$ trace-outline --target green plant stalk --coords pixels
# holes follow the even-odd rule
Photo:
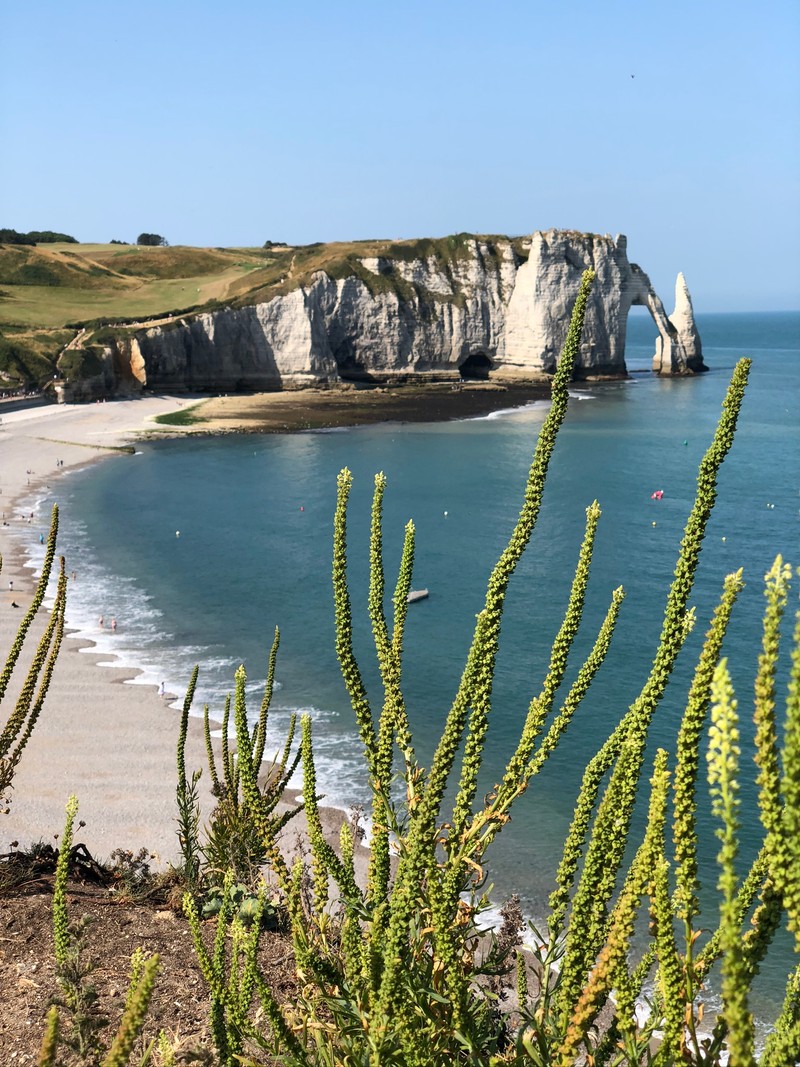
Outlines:
[[[234,908],[232,897],[233,879],[232,873],[228,871],[225,876],[223,888],[222,905],[218,914],[216,931],[211,958],[211,962],[217,982],[217,992],[212,988],[211,1014],[212,1030],[219,1055],[225,1067],[234,1067],[233,1055],[237,1049],[228,1022],[226,1009],[232,1009],[230,991],[225,980],[226,946],[226,937],[230,921]]]
[[[56,548],[59,515],[57,505],[54,505],[51,514],[51,522],[39,579],[30,606],[24,615],[0,677],[0,702],[4,699],[9,682],[22,650],[29,629],[43,601],[49,581]],[[3,756],[8,749],[10,743],[4,730],[0,737],[0,756]],[[0,570],[2,567],[2,560],[0,556]]]
[[[667,793],[669,780],[666,751],[660,749],[656,756],[645,837],[632,863],[622,891],[612,912],[608,938],[588,980],[572,1008],[570,1021],[552,1062],[559,1067],[573,1067],[580,1047],[620,973],[627,974],[626,962],[641,897],[650,881],[654,867],[663,856],[663,840]],[[620,1012],[621,1021],[627,1021],[632,1005],[625,1003]]]
[[[46,1020],[46,1025],[36,1067],[57,1067],[57,1059],[59,1040],[59,1018],[57,1006],[53,1005],[49,1009]]]
[[[227,694],[224,703],[221,726],[221,756],[220,760],[223,779],[223,789],[226,794],[231,793],[233,770],[232,763],[232,754],[230,750],[229,736],[230,714],[231,705],[230,694]]]
[[[102,1063],[102,1067],[126,1067],[135,1042],[141,1033],[147,1014],[154,989],[160,959],[157,954],[141,962],[140,970],[136,978],[132,975],[123,1016],[114,1039]]]
[[[34,708],[37,682],[43,673],[48,679],[52,670],[53,657],[57,655],[59,646],[58,633],[63,634],[63,592],[57,611],[50,612],[43,634],[39,641],[27,673],[14,711],[10,717],[0,741],[0,745],[6,752],[8,746],[6,742],[11,740],[22,731]],[[64,564],[62,559],[61,567],[63,575]],[[46,669],[50,659],[50,669]]]
[[[340,920],[341,928],[341,947],[342,969],[345,984],[354,990],[358,988],[362,976],[365,972],[362,930],[357,911],[352,907],[347,907]],[[340,828],[340,854],[347,878],[355,885],[356,881],[354,858],[355,843],[353,833],[349,825],[344,821]]]
[[[531,702],[516,750],[509,761],[498,791],[498,801],[517,790],[521,781],[527,780],[530,761],[544,722],[552,709],[557,691],[562,683],[566,671],[569,655],[581,621],[597,527],[601,513],[596,500],[586,511],[586,528],[564,618],[552,646],[548,671],[541,693]]]
[[[525,791],[532,775],[540,769],[548,755],[553,751],[587,690],[608,649],[622,597],[621,590],[615,592],[610,608],[591,653],[583,665],[566,701],[534,758],[532,753],[543,724],[552,709],[556,692],[562,683],[567,666],[569,654],[580,624],[588,581],[592,552],[600,511],[595,501],[586,511],[587,523],[565,616],[552,646],[549,669],[541,693],[531,703],[516,750],[509,763],[500,785],[487,799],[482,810],[472,816],[468,825],[454,823],[448,834],[448,854],[443,881],[434,906],[434,923],[438,939],[437,952],[456,962],[458,952],[451,917],[455,911],[468,867],[479,877],[482,873],[480,863],[483,853],[508,819],[508,811],[515,799]],[[458,968],[449,973],[449,994],[455,999],[464,1000],[468,995],[469,979],[460,977]],[[451,942],[446,951],[443,946],[446,939]]]
[[[411,520],[405,526],[404,539],[398,576],[393,597],[393,626],[392,645],[398,664],[402,659],[403,640],[408,609],[408,597],[411,587],[415,549],[415,525]],[[405,760],[405,774],[408,783],[418,768],[407,717],[403,708],[396,724],[396,733],[397,743]]]
[[[324,856],[325,844],[316,798],[316,780],[311,737],[311,721],[309,715],[303,715],[301,722],[301,747],[303,766],[303,791],[304,809],[307,821],[309,842],[311,847],[311,861],[315,911],[318,915],[322,913],[329,902],[328,887],[328,865]]]
[[[781,1012],[772,1031],[767,1038],[761,1060],[761,1067],[782,1067],[796,1061],[800,1052],[800,964],[790,975]]]
[[[56,595],[45,632],[40,642],[41,657],[33,661],[38,676],[38,690],[33,698],[31,686],[30,697],[22,706],[22,720],[24,724],[15,746],[8,759],[12,771],[17,766],[40,715],[52,678],[53,670],[62,645],[64,630],[67,584],[64,561],[62,556]]]
[[[788,924],[795,937],[795,951],[800,953],[800,611],[795,615],[795,622],[786,705],[786,718],[784,728],[784,745],[782,763],[783,774],[781,783],[783,799],[782,826],[782,840],[785,844],[785,852],[779,861],[775,862],[778,849],[776,844],[771,847],[774,866],[788,916]]]
[[[264,696],[261,704],[258,722],[255,733],[253,749],[253,760],[255,767],[260,767],[263,760],[267,733],[268,717],[274,686],[274,681],[277,657],[280,641],[280,632],[276,626],[269,657]],[[283,763],[285,767],[286,756]]]
[[[740,882],[735,903],[735,921],[737,926],[741,930],[751,909],[763,886],[769,871],[769,857],[766,847],[762,846],[745,878]],[[698,986],[702,984],[716,961],[721,957],[724,950],[721,926],[718,926],[694,961],[694,972]]]
[[[270,864],[278,879],[280,887],[288,896],[290,892],[291,876],[276,839],[278,833],[299,810],[297,807],[278,817],[273,817],[258,784],[257,771],[253,763],[251,750],[245,745],[239,755],[241,785],[249,819],[257,829]]]
[[[565,730],[586,694],[595,675],[602,665],[608,652],[625,594],[622,586],[612,591],[612,599],[605,617],[597,636],[593,648],[579,672],[551,726],[537,748],[525,772],[528,777],[538,773],[545,761],[552,753]]]
[[[181,713],[177,754],[177,765],[179,788],[181,782],[186,782],[185,747],[188,730],[188,718],[199,671],[199,667],[195,666],[192,673]]]
[[[54,604],[23,683],[19,697],[0,734],[0,800],[4,799],[7,791],[11,788],[16,768],[37,721],[51,680],[53,668],[60,649],[63,634],[66,582],[63,557],[60,563],[60,574]],[[41,574],[31,603],[23,617],[0,677],[0,702],[4,698],[10,679],[17,665],[31,626],[42,604],[51,575],[58,530],[58,509],[54,506]]]
[[[71,947],[71,939],[66,901],[66,891],[74,821],[78,808],[77,796],[71,795],[66,806],[66,821],[59,849],[53,891],[53,913],[54,951],[57,967],[63,969],[68,964]]]
[[[567,412],[569,384],[579,351],[586,306],[595,274],[589,270],[584,274],[560,361],[552,385],[551,405],[539,435],[519,517],[508,543],[489,579],[484,610],[479,616],[472,647],[480,656],[480,665],[465,673],[466,685],[462,685],[459,695],[471,711],[459,785],[451,822],[456,838],[466,822],[477,790],[478,775],[488,724],[494,668],[499,642],[503,604],[510,579],[531,538],[541,508],[547,473],[558,433]],[[448,776],[452,760],[444,746],[439,768],[437,764],[438,749],[433,761],[428,790],[438,809],[445,784],[436,785],[437,780]],[[597,516],[593,509],[588,525],[593,531]],[[592,533],[588,538],[591,553]]]
[[[204,705],[203,713],[204,731],[204,737],[207,760],[210,775],[212,783],[212,790],[216,796],[220,796],[222,791],[217,769],[215,755],[212,742],[209,709],[209,705]]]
[[[741,570],[725,577],[722,595],[711,622],[694,674],[677,738],[673,799],[673,825],[672,832],[676,864],[676,886],[673,904],[677,915],[687,926],[687,952],[690,948],[692,919],[698,914],[697,836],[696,831],[696,793],[700,754],[700,742],[704,731],[710,699],[710,687],[735,602],[744,585]]]
[[[664,844],[662,840],[662,852],[656,863],[652,891],[652,913],[655,927],[658,967],[656,976],[663,1015],[663,1034],[659,1058],[664,1065],[678,1062],[682,1053],[687,1000],[683,961],[678,951],[675,933],[669,883],[669,865],[664,855]]]
[[[659,952],[661,980],[668,981],[653,1009],[656,1018],[666,1013],[670,1019],[669,1032],[662,1044],[661,1058],[679,1054],[676,1049],[684,1047],[684,1026],[687,1032],[690,1047],[699,1048],[693,1004],[697,993],[702,986],[695,966],[693,921],[698,912],[698,894],[696,814],[696,793],[701,744],[710,700],[710,687],[735,602],[744,584],[741,570],[727,576],[695,669],[676,743],[676,767],[674,776],[672,836],[676,861],[676,885],[671,904],[672,912],[684,927],[684,955],[677,957],[682,985],[672,967],[671,949],[665,945]],[[655,955],[655,944],[652,952],[647,952],[632,978],[638,996]],[[662,924],[656,928],[669,936],[672,929],[672,919],[662,898],[658,897]],[[669,970],[664,972],[665,952],[668,958]],[[663,893],[667,884],[663,882],[658,888]]]
[[[721,659],[715,671],[712,686],[711,726],[709,740],[708,763],[713,815],[722,823],[716,832],[721,844],[718,860],[720,867],[718,887],[723,895],[720,906],[722,955],[722,1017],[727,1028],[729,1050],[732,1062],[743,1067],[754,1065],[754,1025],[747,998],[748,976],[736,906],[737,882],[735,863],[738,852],[739,811],[738,782],[740,748],[736,704],[725,659]]]
[[[184,913],[187,917],[199,966],[210,991],[210,1026],[214,1043],[221,1063],[228,1067],[234,1067],[235,1062],[232,1058],[232,1046],[236,1046],[239,1037],[235,1026],[229,1026],[228,1015],[235,1016],[236,1006],[233,1002],[225,978],[225,939],[232,911],[232,879],[229,873],[224,881],[222,905],[217,918],[217,932],[212,953],[208,952],[202,938],[199,916],[196,903],[191,893],[184,894],[183,903]]]
[[[531,777],[538,773],[555,748],[585,696],[594,677],[604,661],[608,651],[624,596],[624,590],[620,587],[612,592],[612,600],[591,651],[586,659],[550,727],[523,770],[519,774],[510,764],[500,788],[487,813],[486,825],[482,832],[480,848],[482,854],[505,823],[504,816],[513,802],[525,789]],[[477,826],[477,817],[473,822],[473,826]]]
[[[379,718],[373,770],[371,776],[373,829],[367,886],[369,898],[374,906],[386,899],[390,870],[389,840],[391,800],[389,794],[393,768],[394,744],[397,724],[405,719],[405,709],[400,683],[400,649],[390,637],[383,609],[385,582],[382,552],[382,503],[386,485],[385,476],[380,472],[375,478],[370,541],[370,584],[368,605],[377,657],[384,689],[384,704]]]
[[[353,650],[352,637],[352,613],[346,573],[347,567],[346,516],[349,495],[352,485],[352,474],[346,467],[340,473],[337,480],[337,503],[334,519],[333,580],[336,644],[336,653],[364,748],[368,770],[374,777],[377,740],[372,713],[365,687]]]
[[[763,620],[762,646],[755,683],[756,763],[759,769],[757,780],[759,788],[759,808],[762,823],[769,838],[775,842],[780,834],[782,819],[782,805],[776,721],[775,717],[776,697],[776,673],[780,648],[780,626],[787,602],[791,568],[778,556],[765,578],[764,594],[767,602]]]
[[[275,1036],[275,1043],[282,1056],[286,1057],[288,1062],[296,1067],[312,1067],[312,1062],[306,1054],[300,1042],[288,1025],[280,1007],[268,986],[259,973],[255,977],[257,990],[264,1013]]]
[[[750,928],[741,939],[744,959],[750,985],[759,973],[760,966],[775,935],[780,927],[784,914],[782,896],[771,879],[767,879],[762,887],[758,905],[750,921]]]
[[[186,778],[185,748],[188,729],[188,718],[195,690],[199,668],[194,667],[181,712],[176,758],[177,772],[176,801],[177,805],[177,834],[183,860],[185,878],[191,891],[195,892],[198,886],[200,877],[199,808],[197,801],[197,787],[200,776],[200,771],[194,772],[190,781]]]
[[[318,918],[328,902],[328,872],[333,877],[346,899],[363,906],[363,899],[352,874],[352,865],[349,870],[325,839],[320,816],[316,791],[316,776],[313,755],[311,716],[303,715],[301,721],[301,745],[303,768],[303,808],[307,822],[312,855],[312,866],[314,886],[315,908]]]

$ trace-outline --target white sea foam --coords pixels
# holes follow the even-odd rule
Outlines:
[[[482,415],[470,416],[458,421],[474,422],[481,421],[492,421],[500,419],[506,419],[516,416],[527,416],[533,411],[544,411],[548,409],[550,405],[550,400],[533,400],[524,405],[499,409]]]

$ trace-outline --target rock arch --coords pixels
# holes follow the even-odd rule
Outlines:
[[[706,369],[688,291],[682,273],[677,278],[675,312],[668,316],[646,273],[638,265],[628,262],[626,238],[553,230],[532,235],[530,257],[519,269],[507,310],[504,357],[497,369],[498,376],[524,377],[543,372],[552,374],[565,339],[569,318],[584,270],[593,269],[597,276],[587,310],[577,378],[618,377],[627,374],[624,357],[628,313],[632,305],[646,305],[658,331],[653,368],[659,374],[673,375],[690,374]]]

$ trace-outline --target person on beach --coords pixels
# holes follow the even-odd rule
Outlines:
[[[104,616],[100,614],[99,620],[99,624],[100,628],[104,628]]]
[[[111,622],[111,626],[112,632],[116,632],[117,628],[117,625],[116,618],[112,618]]]
[[[159,696],[163,698],[165,695],[165,683],[162,681],[160,685],[159,692]]]

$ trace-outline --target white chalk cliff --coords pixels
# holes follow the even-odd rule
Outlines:
[[[133,330],[107,350],[108,381],[113,378],[118,389],[143,388],[229,391],[298,388],[313,384],[347,381],[454,380],[464,377],[486,377],[496,380],[537,380],[551,374],[562,346],[583,270],[591,267],[598,274],[587,313],[581,355],[574,371],[576,378],[624,377],[627,373],[624,356],[628,312],[632,305],[646,305],[659,331],[653,369],[662,374],[689,374],[705,369],[686,282],[678,275],[675,312],[668,317],[645,272],[627,260],[627,239],[554,230],[532,234],[527,260],[525,242],[460,235],[452,256],[392,254],[399,246],[387,247],[387,254],[365,257],[352,264],[352,274],[339,267],[336,278],[320,269],[295,288],[259,303],[184,316],[168,324]]]

